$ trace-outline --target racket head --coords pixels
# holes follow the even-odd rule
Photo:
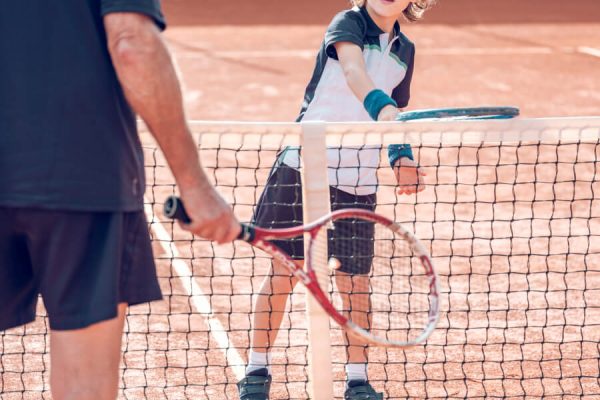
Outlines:
[[[398,114],[395,121],[410,121],[428,119],[458,119],[462,120],[477,119],[505,119],[517,117],[520,113],[519,108],[512,106],[494,106],[490,107],[478,107],[456,108],[447,108],[427,109],[404,112]]]
[[[351,336],[363,343],[392,347],[407,347],[420,344],[433,332],[439,317],[439,290],[437,276],[428,253],[412,233],[385,217],[364,209],[346,209],[333,212],[307,225],[283,229],[265,229],[243,224],[241,235],[237,238],[247,242],[271,255],[300,280],[328,314]],[[305,270],[294,262],[288,254],[270,241],[295,237],[307,233],[309,238]],[[373,245],[373,259],[367,262],[372,263],[367,273],[351,274],[344,270],[349,257],[361,256],[361,246],[366,244],[364,240],[357,245],[350,238],[357,235]],[[190,219],[180,198],[172,195],[165,204],[164,210],[165,216],[186,222]],[[343,305],[345,300],[359,310],[368,304],[373,322],[355,321],[351,310]],[[341,236],[331,236],[332,240],[319,241],[320,234],[326,235],[328,226],[343,232],[340,243],[349,242],[350,249],[335,244]],[[338,297],[333,291],[327,294],[317,277],[323,272],[333,277],[332,287],[337,287]],[[408,288],[395,290],[395,285],[402,285],[403,281],[411,283]],[[378,241],[388,244],[382,248],[375,246]],[[330,261],[318,263],[324,257]],[[367,236],[362,231],[363,227],[367,229]],[[328,247],[333,248],[330,258]]]
[[[385,217],[365,209],[345,209],[332,212],[326,221],[320,220],[317,226],[311,227],[305,268],[311,276],[320,276],[325,268],[330,277],[326,311],[348,334],[363,343],[389,347],[408,347],[423,343],[435,329],[439,318],[439,281],[428,252],[413,234],[400,225]],[[323,240],[318,240],[317,228],[321,230],[329,226],[334,226],[327,233],[327,246]]]

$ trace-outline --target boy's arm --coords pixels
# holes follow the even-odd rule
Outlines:
[[[370,77],[368,75],[361,48],[354,43],[341,41],[334,44],[336,50],[337,56],[345,76],[346,82],[356,97],[365,105],[365,100],[369,100],[367,97],[373,93],[377,88]],[[395,104],[389,104],[382,108],[379,112],[376,119],[378,121],[393,121],[400,110],[397,107]]]
[[[337,42],[335,46],[338,58],[345,75],[346,80],[348,85],[358,99],[364,103],[368,95],[377,89],[371,78],[368,75],[364,61],[363,54],[359,46],[353,43],[347,42]],[[410,144],[393,144],[388,147],[388,157],[391,166],[394,170],[399,187],[398,194],[411,194],[424,189],[423,182],[423,176],[426,175],[418,166],[414,161],[412,150]],[[381,109],[377,118],[378,121],[393,121],[400,110],[394,105],[390,104]]]
[[[344,72],[347,84],[359,100],[363,102],[369,93],[377,88],[367,73],[362,51],[360,47],[350,42],[337,42],[335,46],[339,62]],[[400,158],[405,157],[413,160],[412,150],[409,144],[397,144],[388,146],[388,155],[390,166],[394,167]],[[378,117],[379,121],[394,120],[397,114],[400,110],[391,104],[382,109]]]

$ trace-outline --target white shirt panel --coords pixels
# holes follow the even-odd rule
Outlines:
[[[303,121],[347,122],[352,121],[371,121],[370,116],[347,84],[341,65],[337,60],[329,58],[315,92],[314,97],[304,114]],[[377,171],[380,161],[381,146],[364,146],[360,148],[327,149],[329,184],[341,190],[357,195],[366,195],[375,193],[377,188]],[[368,74],[374,82],[376,86],[391,96],[392,91],[404,79],[407,67],[390,56],[389,50],[395,38],[380,49],[365,47],[363,53]],[[285,153],[283,161],[286,165],[297,169],[300,165],[299,151],[290,149]],[[385,35],[384,41],[387,42],[388,33],[380,36],[380,42]],[[392,81],[390,76],[395,77]]]

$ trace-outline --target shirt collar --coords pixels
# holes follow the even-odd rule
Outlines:
[[[369,36],[378,36],[385,33],[373,20],[367,11],[366,6],[360,7],[360,12],[366,20],[367,26],[366,34]],[[400,26],[398,21],[396,21],[393,28],[394,36],[398,35],[400,31]]]

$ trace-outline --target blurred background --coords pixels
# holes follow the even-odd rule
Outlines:
[[[529,117],[600,115],[600,0],[581,0],[574,2],[554,0],[441,0],[425,16],[425,20],[415,23],[402,22],[402,30],[416,45],[417,57],[410,109],[491,105],[515,105],[520,107],[523,115]],[[165,36],[179,66],[185,85],[185,95],[190,119],[276,121],[290,121],[296,118],[306,85],[310,78],[316,54],[329,21],[338,12],[349,6],[346,0],[283,1],[279,0],[164,0],[163,5],[169,25]]]

